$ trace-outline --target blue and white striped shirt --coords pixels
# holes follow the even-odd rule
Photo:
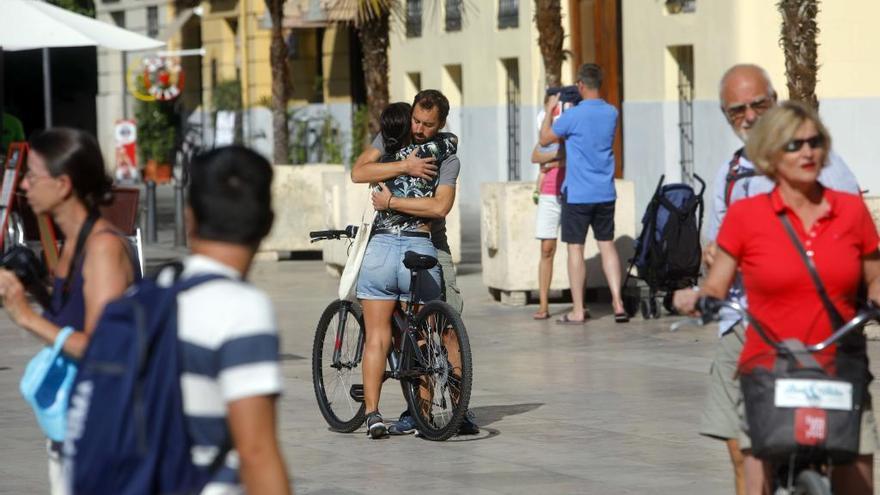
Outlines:
[[[184,259],[183,279],[202,274],[215,273],[230,277],[204,283],[178,295],[178,335],[181,357],[181,385],[184,410],[193,444],[192,455],[194,464],[206,466],[214,463],[218,455],[226,456],[210,482],[201,495],[222,495],[243,493],[238,474],[239,462],[227,422],[227,407],[229,403],[249,397],[281,394],[282,382],[278,358],[279,344],[277,326],[271,302],[266,294],[241,280],[241,273],[206,256],[194,255]]]

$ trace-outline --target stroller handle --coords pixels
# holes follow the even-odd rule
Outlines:
[[[705,325],[712,321],[720,320],[719,313],[722,308],[727,308],[736,313],[747,323],[752,325],[763,340],[772,347],[781,352],[787,352],[786,348],[769,337],[762,324],[743,307],[738,303],[710,297],[700,297],[696,306],[700,314],[699,318],[690,318],[674,323],[672,330],[676,330],[682,326],[690,324]],[[880,310],[872,304],[866,309],[860,310],[855,316],[833,332],[831,336],[819,343],[805,347],[808,352],[813,353],[824,350],[852,331],[863,328],[871,320],[880,321]]]

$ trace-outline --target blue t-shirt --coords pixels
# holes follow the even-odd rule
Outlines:
[[[565,139],[566,155],[566,175],[562,187],[567,202],[576,204],[608,202],[617,199],[614,183],[615,160],[613,146],[618,115],[617,109],[601,99],[587,99],[561,114],[552,125],[553,132],[558,136]]]

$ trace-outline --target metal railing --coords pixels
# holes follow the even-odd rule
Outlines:
[[[422,33],[422,0],[406,0],[406,37],[420,37]]]
[[[498,29],[509,28],[513,28],[518,27],[519,9],[519,0],[499,0],[498,19]]]
[[[460,31],[462,27],[462,0],[445,0],[445,31]]]

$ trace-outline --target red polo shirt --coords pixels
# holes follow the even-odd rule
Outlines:
[[[832,334],[832,324],[807,269],[776,213],[785,212],[807,253],[812,258],[829,296],[844,319],[854,317],[857,291],[862,277],[862,258],[878,248],[878,235],[870,214],[859,196],[827,189],[823,193],[831,209],[806,232],[800,219],[784,203],[777,189],[770,193],[738,201],[730,207],[720,230],[717,240],[719,246],[736,259],[742,275],[750,312],[777,341],[794,337],[810,345],[820,342]],[[749,325],[739,363],[739,370],[746,373],[756,366],[773,367],[774,352]],[[827,370],[833,371],[834,346],[814,356]]]

